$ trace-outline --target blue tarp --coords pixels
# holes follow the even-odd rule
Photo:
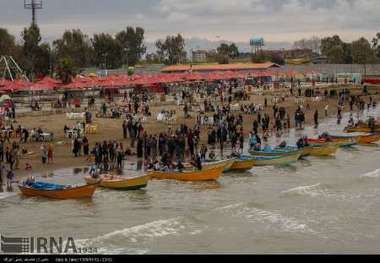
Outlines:
[[[33,188],[43,190],[61,190],[65,188],[65,186],[64,185],[54,184],[55,183],[40,182],[36,181],[38,182],[34,182],[31,186]]]

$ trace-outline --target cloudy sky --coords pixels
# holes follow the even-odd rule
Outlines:
[[[45,40],[51,40],[61,35],[65,29],[79,28],[88,34],[99,32],[105,32],[114,33],[121,30],[127,25],[144,27],[146,31],[146,39],[151,42],[168,34],[181,33],[187,38],[206,38],[212,41],[221,39],[246,42],[250,37],[261,36],[270,42],[292,41],[311,36],[324,36],[337,33],[345,40],[349,41],[363,36],[371,39],[380,29],[380,0],[190,0],[43,0],[44,10],[38,11],[38,21]],[[19,35],[23,27],[29,24],[31,19],[31,10],[23,10],[23,0],[0,0],[0,27],[8,28],[11,33]]]

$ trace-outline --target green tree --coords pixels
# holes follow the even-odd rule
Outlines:
[[[122,48],[119,42],[110,35],[102,33],[100,34],[95,34],[92,39],[92,43],[94,51],[94,61],[97,66],[105,68],[109,68],[113,69],[121,67],[122,63]]]
[[[58,60],[65,58],[70,58],[73,63],[74,63],[75,67],[81,68],[85,67],[90,66],[91,62],[91,58],[93,53],[90,39],[78,29],[69,31],[65,31],[62,38],[55,40],[53,43],[55,54]]]
[[[7,29],[1,28],[0,29],[0,56],[3,55],[8,55],[13,56],[17,48],[16,46],[15,37],[12,35],[8,33]]]
[[[154,53],[150,53],[146,55],[145,58],[146,62],[149,64],[158,64],[160,63],[160,59],[158,55]]]
[[[61,58],[59,59],[56,71],[57,75],[61,81],[65,84],[66,84],[70,83],[77,73],[77,69],[76,69],[74,61],[69,57],[65,57],[67,58]]]
[[[352,51],[353,63],[360,64],[370,64],[375,62],[375,55],[374,51],[371,46],[370,42],[366,39],[362,37],[362,38],[352,42]]]
[[[265,56],[264,52],[261,51],[252,55],[252,62],[255,63],[263,63],[268,61],[268,59],[266,55]]]
[[[333,64],[343,64],[344,62],[344,50],[342,45],[338,45],[331,47],[326,54],[328,58],[328,61]]]
[[[137,64],[146,51],[146,48],[144,44],[144,34],[145,32],[143,28],[139,27],[134,28],[132,27],[127,27],[127,29],[120,32],[116,35],[116,38],[119,42],[122,48],[123,52],[123,57],[125,58],[124,63],[126,63],[133,66]]]
[[[229,45],[225,43],[222,43],[217,49],[217,61],[221,64],[228,64],[230,59],[236,58],[239,56],[239,52],[238,48],[235,43],[233,43]]]
[[[159,57],[161,62],[171,65],[175,64],[182,63],[186,60],[185,41],[181,34],[176,35],[178,36],[167,36],[166,40],[165,41],[159,40],[155,43],[157,50],[157,54]]]
[[[372,40],[372,47],[374,50],[376,58],[379,62],[380,58],[380,32],[378,32],[374,38]]]
[[[40,44],[41,40],[40,30],[36,24],[32,24],[29,28],[25,28],[22,34],[23,44],[23,54],[25,59],[23,64],[26,70],[32,78],[37,75],[45,75],[49,72],[51,59],[50,61],[51,50],[49,44],[46,43]]]

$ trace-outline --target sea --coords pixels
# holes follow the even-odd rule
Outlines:
[[[214,182],[183,182],[168,180],[151,180],[146,189],[134,191],[116,191],[98,188],[92,199],[59,201],[42,198],[25,198],[16,190],[0,192],[0,234],[9,237],[72,237],[77,247],[93,248],[100,254],[221,254],[336,253],[379,253],[380,239],[380,146],[355,146],[350,148],[339,149],[335,157],[308,157],[291,165],[279,167],[256,167],[244,173],[227,173]],[[335,116],[324,120],[317,129],[309,127],[302,131],[291,130],[281,138],[270,138],[273,146],[284,140],[293,145],[297,138],[303,135],[314,137],[326,131],[341,133],[348,120],[349,115],[345,114],[341,125],[337,125]],[[89,169],[73,167],[55,171],[49,178],[37,178],[46,181],[71,184],[84,184],[83,177]],[[360,117],[364,120],[369,116],[380,117],[380,108],[365,111]],[[139,173],[131,170],[130,175]]]

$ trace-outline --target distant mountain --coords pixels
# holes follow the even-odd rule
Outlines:
[[[209,50],[216,49],[221,43],[225,43],[229,44],[234,43],[238,46],[240,52],[250,52],[251,50],[249,45],[249,41],[245,42],[236,42],[225,40],[214,41],[202,38],[197,38],[192,38],[185,40],[186,47],[185,47],[188,54],[193,50],[197,50],[200,49],[205,50]],[[288,42],[266,42],[264,49],[288,49],[292,47],[292,43]],[[156,48],[154,42],[146,42],[145,44],[147,47],[147,53],[152,53],[156,51]]]

